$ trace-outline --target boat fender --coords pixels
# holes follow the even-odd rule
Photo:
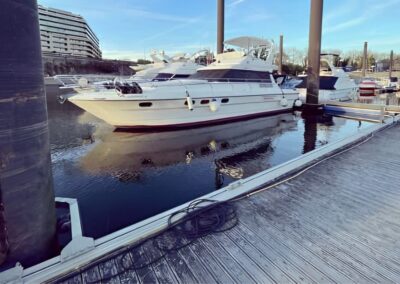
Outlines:
[[[187,90],[186,93],[187,96],[186,98],[188,109],[191,111],[193,111],[193,103],[192,99],[189,94]]]
[[[60,104],[64,104],[67,99],[68,98],[61,95],[60,96],[59,95],[57,99],[59,103]]]
[[[220,106],[220,102],[216,99],[215,98],[209,103],[209,107],[212,112],[214,112],[218,111],[218,110]]]
[[[288,100],[286,98],[282,98],[280,102],[280,104],[282,107],[286,107],[288,104]]]
[[[87,78],[83,77],[78,80],[78,84],[81,88],[85,88],[88,87],[88,83],[89,83]]]
[[[297,99],[296,101],[295,99],[294,106],[299,108],[300,107],[301,107],[303,103],[302,102],[300,99]]]

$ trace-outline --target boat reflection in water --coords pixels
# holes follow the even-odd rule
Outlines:
[[[223,184],[223,174],[234,179],[239,179],[256,173],[269,167],[265,158],[274,150],[271,144],[272,138],[286,129],[296,127],[295,117],[291,114],[281,114],[281,115],[266,117],[234,123],[219,125],[210,127],[175,131],[152,133],[137,133],[115,132],[109,134],[91,151],[81,159],[81,166],[88,171],[98,173],[111,173],[119,179],[136,181],[146,167],[160,168],[178,164],[190,165],[196,161],[201,162],[207,160],[214,161],[216,176],[216,187],[220,188]]]

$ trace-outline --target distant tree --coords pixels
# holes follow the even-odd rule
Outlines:
[[[295,76],[304,72],[305,71],[305,67],[301,65],[297,64],[287,63],[288,64],[283,64],[282,69],[283,73],[288,75],[292,75]]]
[[[139,59],[135,62],[138,64],[151,64],[152,62],[152,61],[144,59]]]

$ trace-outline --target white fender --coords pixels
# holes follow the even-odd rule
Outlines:
[[[87,78],[83,77],[82,77],[78,80],[78,84],[81,88],[85,88],[88,87],[88,83],[89,83]]]
[[[220,101],[216,99],[211,99],[213,100],[209,103],[209,107],[212,112],[214,112],[218,111],[218,110],[220,106]]]
[[[280,103],[282,107],[286,107],[288,104],[288,100],[286,98],[282,98],[280,102]]]
[[[297,101],[296,99],[294,103],[295,107],[301,107],[303,103],[302,102],[300,99],[297,99]]]
[[[188,109],[191,111],[193,111],[193,104],[192,99],[187,91],[186,92],[187,96],[186,98]]]

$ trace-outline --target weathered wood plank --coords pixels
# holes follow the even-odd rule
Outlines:
[[[148,263],[149,262],[145,253],[142,246],[141,246],[133,248],[130,252],[134,267],[138,268],[140,269],[135,269],[137,275],[139,279],[140,283],[158,283],[157,277],[151,265],[147,265]]]
[[[195,276],[197,280],[201,283],[216,283],[216,280],[210,272],[203,264],[193,252],[190,248],[190,246],[182,248],[179,252],[179,256],[185,261],[189,268]]]
[[[352,279],[351,275],[345,274],[342,275],[341,269],[342,267],[340,263],[326,256],[326,253],[322,251],[319,247],[313,246],[313,244],[286,233],[285,229],[281,230],[276,229],[269,218],[258,214],[254,214],[254,210],[252,206],[241,201],[238,205],[241,211],[241,215],[245,214],[246,218],[241,218],[241,223],[252,230],[264,243],[269,245],[278,250],[282,259],[287,259],[296,266],[299,274],[297,277],[311,278],[312,282],[329,282],[329,279],[334,279],[334,281],[345,283]],[[258,245],[261,242],[257,241]]]
[[[180,255],[176,251],[172,251],[166,255],[166,259],[174,272],[177,276],[177,277],[181,282],[186,283],[198,283],[199,281],[190,269],[184,259],[182,259]]]
[[[297,192],[289,193],[288,196],[293,204],[298,204],[302,211],[302,214],[307,213],[311,205],[320,214],[314,218],[322,218],[321,223],[326,223],[328,217],[334,215],[335,217],[335,222],[329,227],[337,226],[344,230],[351,232],[357,231],[357,237],[366,236],[363,240],[376,241],[387,246],[396,246],[392,249],[399,249],[396,243],[399,238],[399,232],[392,227],[390,223],[383,222],[386,214],[372,213],[368,214],[364,209],[367,205],[362,203],[355,207],[356,202],[349,198],[346,198],[338,194],[330,193],[333,195],[324,198],[335,205],[335,207],[330,207],[330,211],[324,210],[330,204],[318,204],[321,202],[311,200],[304,191],[298,190]],[[323,196],[316,194],[316,198],[323,199]],[[331,191],[331,188],[326,188],[327,193]],[[341,205],[337,204],[341,201]],[[367,218],[368,222],[364,222]],[[379,231],[375,229],[379,227]]]
[[[189,247],[192,251],[208,270],[209,272],[218,283],[230,283],[235,282],[235,279],[230,276],[229,272],[225,270],[221,264],[218,261],[199,240],[195,240]]]
[[[237,263],[236,259],[232,258],[231,255],[226,252],[219,243],[214,241],[211,237],[205,237],[200,240],[204,246],[208,249],[224,268],[231,276],[236,282],[241,283],[256,283],[253,277],[238,263]]]
[[[133,284],[139,283],[139,280],[137,275],[135,271],[132,267],[133,263],[130,251],[125,252],[127,253],[123,253],[115,257],[115,262],[117,270],[119,274],[120,283]]]
[[[112,278],[118,274],[118,271],[114,259],[112,259],[102,262],[98,265],[102,281],[107,281],[107,279],[111,279]]]
[[[365,243],[355,240],[347,235],[343,235],[343,224],[326,226],[326,221],[329,216],[323,216],[331,213],[326,206],[325,210],[319,214],[315,214],[315,212],[309,212],[306,210],[301,210],[301,219],[304,221],[303,226],[306,232],[308,232],[314,236],[322,236],[333,242],[337,246],[341,248],[345,251],[352,257],[357,257],[362,262],[369,263],[379,270],[382,274],[395,279],[400,279],[400,263],[396,261],[393,254],[383,253],[380,246],[379,251]],[[297,198],[293,197],[294,202],[302,202],[300,197],[297,196]],[[352,228],[354,231],[354,226],[349,226],[349,231],[351,234]]]
[[[257,283],[263,282],[264,283],[268,283],[275,282],[274,279],[262,269],[260,267],[256,260],[253,259],[244,252],[241,247],[238,246],[230,239],[223,233],[217,233],[219,234],[210,235],[205,238],[211,243],[213,242],[215,243],[222,244],[224,249],[229,253],[231,258],[236,260],[236,262],[240,264],[240,266],[244,268],[251,276],[251,277],[255,279]]]
[[[101,281],[101,277],[99,268],[98,266],[94,266],[90,268],[83,271],[82,273],[82,277],[83,283],[95,283]]]
[[[284,222],[294,229],[292,230],[303,238],[315,244],[314,245],[318,246],[343,263],[348,269],[352,269],[356,271],[368,281],[380,282],[389,280],[385,274],[379,272],[380,268],[379,266],[370,267],[372,262],[368,258],[364,258],[363,255],[356,255],[356,251],[346,250],[345,243],[341,244],[337,242],[334,238],[332,238],[325,232],[319,233],[310,225],[305,222],[303,214],[300,218],[294,214],[289,214],[286,208],[281,208],[275,205],[274,210],[279,211],[291,220],[300,222],[302,230],[297,230],[298,226],[293,226],[291,222]],[[259,200],[252,199],[252,202],[258,205],[257,208],[260,209],[266,203],[260,203]],[[319,241],[320,239],[324,239],[324,243],[322,245]],[[328,208],[324,209],[328,211]]]
[[[288,246],[283,245],[275,241],[272,237],[265,238],[265,232],[261,235],[257,235],[256,231],[259,231],[253,227],[254,223],[250,223],[244,220],[241,220],[238,226],[233,229],[238,231],[245,238],[255,247],[272,261],[280,270],[297,283],[313,283],[317,282],[308,273],[303,271],[302,268],[307,261],[315,261],[316,257],[308,253],[304,253],[309,257],[306,259],[302,258],[296,251],[294,251]],[[317,279],[323,281],[326,283],[333,282],[327,277],[323,276]]]
[[[79,284],[83,283],[81,274],[78,274],[76,275],[64,280],[58,281],[58,283],[63,284]]]
[[[159,282],[165,284],[170,283],[174,283],[178,282],[178,281],[175,276],[167,262],[163,256],[163,255],[164,254],[154,247],[154,244],[151,242],[146,242],[143,247],[143,248],[148,259],[152,260],[159,259],[159,261],[154,262],[152,265],[154,271],[157,277]]]
[[[261,252],[256,248],[246,239],[243,236],[236,228],[233,229],[225,233],[231,240],[247,254],[265,273],[269,275],[271,279],[275,282],[282,283],[295,283],[296,281],[291,278],[276,266],[273,261],[269,259],[269,255]]]

